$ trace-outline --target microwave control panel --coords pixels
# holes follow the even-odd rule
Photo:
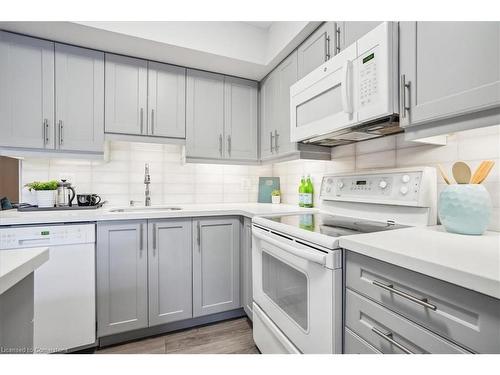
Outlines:
[[[370,105],[375,102],[379,90],[378,86],[377,77],[377,50],[373,50],[360,57],[358,62],[359,66],[359,94],[360,106],[363,107]]]

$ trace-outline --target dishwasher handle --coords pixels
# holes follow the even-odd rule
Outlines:
[[[269,236],[253,230],[253,234],[256,238],[266,242],[283,250],[301,258],[317,263],[323,266],[326,266],[326,255],[317,250],[311,250],[300,248],[284,243],[273,238]]]

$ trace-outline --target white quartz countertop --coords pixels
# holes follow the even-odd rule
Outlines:
[[[16,210],[0,211],[0,225],[45,224],[53,223],[70,222],[101,221],[110,220],[145,219],[164,218],[187,217],[215,216],[236,215],[249,217],[306,212],[310,212],[314,210],[297,207],[293,205],[264,203],[224,203],[220,204],[192,204],[168,205],[172,207],[180,207],[182,210],[162,210],[157,207],[161,206],[152,206],[147,208],[135,207],[135,212],[110,212],[112,209],[121,208],[127,209],[129,207],[109,207],[89,210],[63,211],[19,212]]]
[[[39,247],[37,248],[18,249],[6,250],[0,250],[0,295],[2,294],[34,271],[49,259],[49,247]]]
[[[471,236],[455,234],[446,232],[443,226],[435,226],[431,227],[407,228],[388,231],[356,235],[340,238],[340,246],[346,249],[424,274],[433,277],[500,299],[500,232],[487,232],[481,236]]]

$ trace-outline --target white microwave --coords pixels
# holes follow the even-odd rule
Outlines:
[[[323,64],[296,83],[290,89],[291,117],[291,141],[327,145],[335,145],[373,138],[401,131],[398,120],[398,25],[394,22],[384,22]]]

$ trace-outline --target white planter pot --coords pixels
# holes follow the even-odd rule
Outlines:
[[[36,190],[37,203],[38,207],[54,207],[55,203],[55,190],[38,190],[37,192]]]
[[[272,196],[272,203],[275,204],[280,204],[281,199],[280,198],[282,197],[278,196]]]

